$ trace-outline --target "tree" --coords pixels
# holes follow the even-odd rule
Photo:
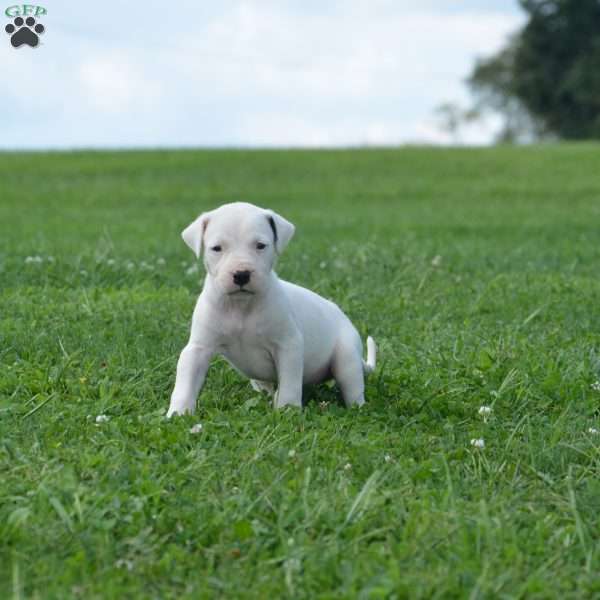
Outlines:
[[[506,47],[493,57],[478,62],[470,76],[468,82],[478,99],[479,108],[489,107],[505,115],[505,126],[502,136],[509,140],[518,140],[524,137],[539,137],[553,135],[567,139],[600,138],[600,0],[521,0],[520,4],[528,16],[528,21],[522,30],[513,36]]]

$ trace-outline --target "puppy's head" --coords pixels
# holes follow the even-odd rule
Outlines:
[[[294,226],[275,212],[242,202],[237,202],[224,205],[212,211],[202,214],[182,232],[183,239],[199,258],[202,253],[207,272],[212,277],[221,293],[233,297],[251,297],[261,292],[278,255],[282,252],[294,234]]]

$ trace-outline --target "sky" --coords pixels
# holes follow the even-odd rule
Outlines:
[[[127,3],[113,0],[92,3],[55,0],[39,2],[48,12],[37,20],[46,27],[38,47],[13,48],[3,26],[11,22],[4,12],[15,0],[0,0],[2,24],[0,43],[0,149],[39,149],[97,147],[326,147],[399,145],[409,143],[446,144],[458,141],[443,130],[434,109],[444,102],[455,102],[467,107],[471,101],[465,81],[476,59],[497,51],[525,20],[515,0],[421,0],[187,0]],[[498,124],[490,119],[464,130],[460,143],[489,144]]]

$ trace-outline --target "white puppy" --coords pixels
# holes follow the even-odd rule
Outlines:
[[[201,215],[182,232],[183,239],[199,258],[204,250],[205,282],[193,314],[190,340],[179,357],[175,387],[172,394],[168,415],[192,413],[212,356],[218,354],[223,355],[233,367],[253,380],[253,388],[274,391],[276,383],[275,406],[302,406],[302,386],[334,378],[340,386],[346,406],[364,404],[364,375],[375,368],[376,347],[371,337],[367,339],[367,361],[363,362],[361,340],[352,323],[337,305],[302,287],[280,280],[272,269],[276,259],[294,235],[294,226],[275,212],[237,201]]]

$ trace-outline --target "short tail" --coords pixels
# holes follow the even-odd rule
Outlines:
[[[376,360],[377,348],[375,343],[372,337],[368,336],[367,339],[367,357],[366,361],[363,361],[363,367],[365,374],[369,374],[375,369],[376,365]]]

